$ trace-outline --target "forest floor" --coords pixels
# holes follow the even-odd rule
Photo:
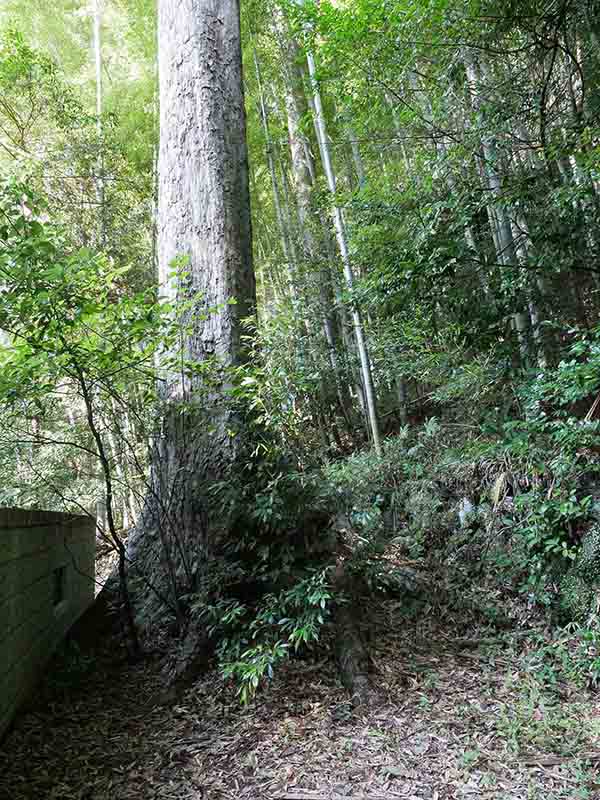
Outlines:
[[[216,672],[207,673],[171,705],[156,704],[164,682],[159,659],[130,665],[109,646],[90,655],[63,654],[56,659],[51,675],[3,743],[0,754],[0,799],[152,800],[318,800],[346,798],[444,800],[451,798],[545,798],[600,798],[600,696],[567,680],[570,647],[551,640],[543,629],[523,631],[524,614],[512,616],[512,629],[500,626],[471,609],[437,605],[410,615],[398,601],[386,600],[371,607],[372,695],[369,705],[354,709],[340,685],[333,660],[300,660],[288,664],[250,707],[240,708],[232,687],[225,686]]]

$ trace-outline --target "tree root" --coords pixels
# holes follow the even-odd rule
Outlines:
[[[359,599],[359,583],[349,575],[341,560],[336,567],[334,586],[336,595],[342,595],[342,602],[338,603],[335,615],[335,652],[343,685],[351,695],[353,705],[361,705],[367,701],[370,685],[368,673],[369,661],[367,649],[361,631],[360,625],[362,614]]]

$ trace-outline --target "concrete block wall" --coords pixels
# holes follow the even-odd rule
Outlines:
[[[79,616],[90,606],[94,599],[95,522],[88,517],[47,512],[0,509],[0,739],[5,732],[20,704],[26,699],[41,676],[48,660]]]

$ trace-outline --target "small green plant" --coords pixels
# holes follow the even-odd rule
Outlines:
[[[579,626],[572,626],[575,639],[574,646],[572,650],[572,661],[577,671],[577,676],[581,679],[585,679],[586,685],[596,689],[600,684],[600,629],[597,615],[590,615],[587,620],[585,625]]]
[[[534,751],[564,755],[575,755],[586,747],[592,731],[586,723],[584,704],[571,702],[568,706],[564,706],[543,691],[535,681],[529,681],[522,687],[520,699],[509,706],[505,705],[501,708],[497,723],[499,732],[513,751],[518,754]]]
[[[299,580],[292,588],[266,595],[253,606],[233,600],[221,600],[209,605],[199,603],[192,607],[207,626],[209,634],[219,639],[217,651],[223,677],[234,680],[238,687],[238,694],[242,703],[250,702],[263,682],[273,677],[274,667],[294,653],[308,649],[320,639],[321,631],[329,616],[333,597],[329,577],[329,569],[314,572],[303,580]]]
[[[476,749],[466,749],[462,754],[460,758],[461,765],[466,769],[469,770],[476,766],[481,757],[481,752]]]
[[[547,605],[553,602],[553,595],[547,591],[549,580],[556,579],[560,582],[569,571],[578,558],[583,528],[589,519],[593,500],[591,496],[578,497],[576,489],[565,489],[558,487],[550,497],[547,488],[538,487],[517,498],[516,509],[520,519],[517,530],[523,541],[528,557],[528,574],[524,589],[535,596],[538,602]]]

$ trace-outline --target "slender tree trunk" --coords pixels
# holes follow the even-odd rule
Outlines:
[[[403,159],[405,168],[409,171],[410,165],[404,142],[405,132],[402,127],[396,108],[394,99],[387,90],[383,95],[386,104],[390,112],[393,126],[396,137],[395,144]]]
[[[292,286],[297,266],[292,249],[293,245],[291,241],[290,233],[286,226],[283,213],[274,157],[273,144],[270,132],[268,113],[264,94],[260,69],[256,51],[254,49],[253,56],[259,95],[260,114],[265,138],[265,145],[267,161],[272,188],[275,213],[284,253],[292,278]]]
[[[400,421],[403,426],[409,425],[408,410],[408,395],[406,381],[403,377],[400,377],[395,380],[398,403]]]
[[[490,202],[486,204],[498,264],[515,267],[526,266],[520,261],[519,256],[523,257],[523,251],[519,252],[513,231],[514,221],[511,217],[503,192],[501,175],[498,167],[499,159],[495,137],[485,129],[486,120],[482,111],[482,81],[480,65],[472,53],[466,48],[464,55],[464,60],[473,108],[479,115],[484,129],[481,139],[481,164],[480,169],[483,181],[489,193]],[[517,334],[522,363],[527,364],[530,359],[530,346],[529,337],[531,326],[531,320],[529,312],[530,297],[517,300],[517,307],[512,316],[513,326]]]
[[[378,454],[382,453],[375,395],[372,377],[371,368],[363,326],[359,310],[354,303],[351,314],[354,326],[354,331],[361,364],[361,369],[366,402],[374,448]],[[335,199],[336,193],[336,179],[330,155],[327,133],[320,92],[316,79],[316,69],[313,55],[309,52],[307,56],[310,77],[312,82],[318,134],[324,160],[323,164],[330,192]],[[342,260],[347,286],[350,292],[353,288],[354,278],[347,243],[343,217],[341,209],[334,200],[333,217],[336,236]]]
[[[104,482],[106,502],[105,506],[106,524],[111,541],[118,553],[118,567],[119,585],[126,633],[131,655],[136,659],[141,653],[141,648],[137,626],[135,621],[130,588],[128,583],[126,549],[118,534],[114,513],[114,504],[113,475],[105,444],[97,423],[97,418],[92,392],[87,380],[78,364],[74,364],[74,371],[77,376],[79,389],[84,402],[88,426],[94,440]]]
[[[347,126],[354,168],[357,177],[359,189],[365,188],[367,182],[366,173],[356,133],[351,125]]]
[[[97,193],[100,215],[100,243],[103,248],[106,243],[106,210],[103,141],[103,124],[102,120],[103,108],[102,61],[102,47],[101,36],[103,0],[93,0],[93,40],[95,67],[97,132],[98,142],[97,177],[96,181]]]
[[[296,194],[298,218],[305,264],[319,269],[319,296],[323,333],[328,352],[328,356],[335,382],[340,411],[350,428],[352,413],[350,401],[341,377],[338,360],[335,316],[333,310],[333,291],[329,258],[322,250],[328,248],[330,235],[324,219],[316,207],[314,200],[316,170],[310,146],[303,132],[302,124],[308,110],[299,58],[298,44],[286,34],[284,21],[280,15],[278,19],[278,32],[284,53],[285,67],[286,109],[292,167]]]

